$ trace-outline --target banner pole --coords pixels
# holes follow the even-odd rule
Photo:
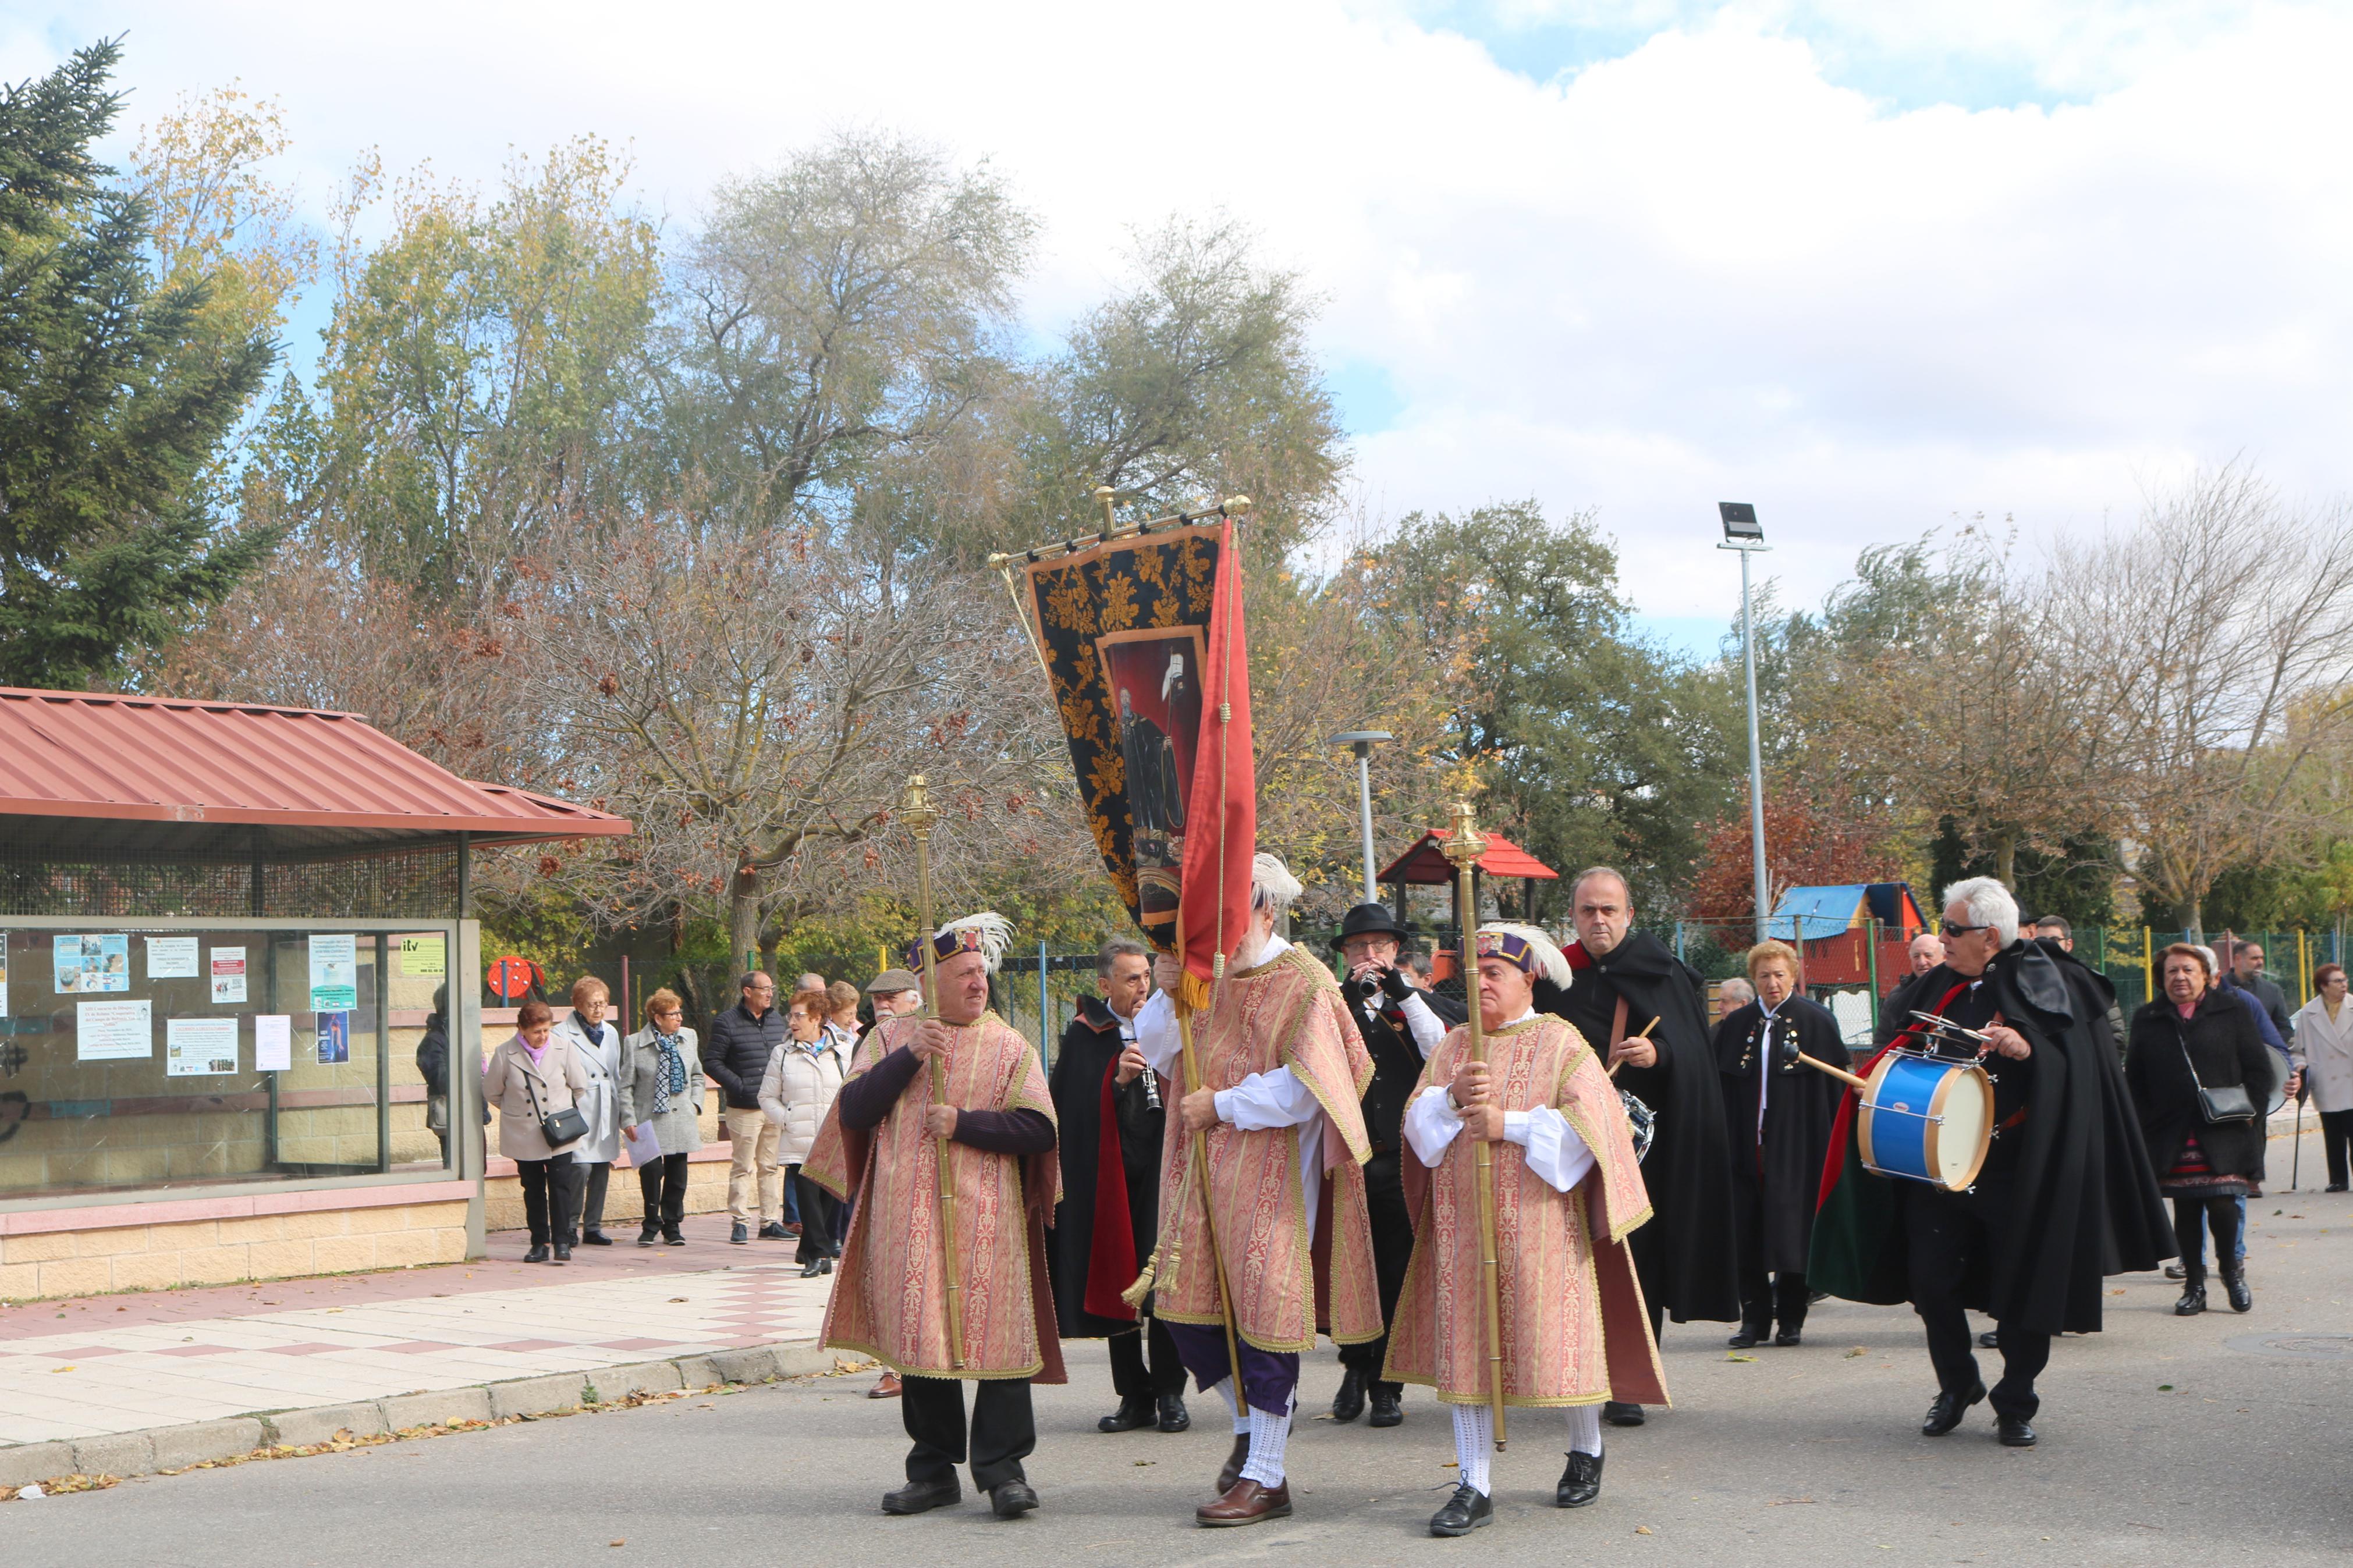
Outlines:
[[[923,960],[923,1018],[937,1019],[936,957],[927,839],[941,813],[929,804],[923,775],[910,776],[901,815],[916,842],[918,867],[918,913]],[[944,1298],[951,1366],[959,1372],[965,1366],[957,1237],[957,1215],[949,1138],[934,1140],[944,1268]],[[932,1104],[947,1104],[944,1058],[934,1056],[929,1064]]]

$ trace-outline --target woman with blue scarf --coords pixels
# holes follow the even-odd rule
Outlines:
[[[703,1106],[704,1083],[695,1031],[682,1025],[682,1000],[666,987],[650,994],[644,1006],[645,1026],[624,1041],[619,1076],[619,1120],[624,1130],[649,1124],[661,1155],[638,1167],[644,1217],[638,1246],[685,1245],[681,1229],[691,1153],[702,1146],[700,1115]]]

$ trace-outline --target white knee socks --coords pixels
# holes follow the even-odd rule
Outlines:
[[[1484,1405],[1472,1405],[1457,1404],[1450,1405],[1461,1483],[1472,1486],[1483,1496],[1492,1496],[1491,1471],[1493,1436],[1492,1406]]]
[[[1228,1405],[1232,1416],[1232,1432],[1238,1436],[1249,1433],[1251,1429],[1248,1414],[1238,1399],[1235,1378],[1230,1376],[1212,1385]]]
[[[1600,1426],[1600,1406],[1597,1405],[1567,1406],[1570,1450],[1598,1458],[1604,1452]]]
[[[1250,1442],[1249,1457],[1240,1474],[1271,1489],[1282,1485],[1284,1475],[1283,1458],[1290,1422],[1289,1412],[1276,1415],[1251,1406],[1248,1412]]]

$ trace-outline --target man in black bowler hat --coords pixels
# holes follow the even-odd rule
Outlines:
[[[1399,1158],[1401,1124],[1406,1100],[1419,1078],[1426,1055],[1465,1016],[1461,1004],[1419,988],[1398,961],[1409,932],[1383,904],[1366,901],[1349,910],[1335,940],[1345,969],[1342,984],[1376,1069],[1361,1103],[1373,1153],[1364,1169],[1373,1251],[1384,1325],[1392,1319],[1414,1246],[1413,1216],[1405,1200]],[[1401,1384],[1379,1381],[1388,1345],[1386,1337],[1340,1348],[1345,1379],[1331,1406],[1334,1419],[1350,1423],[1364,1410],[1369,1394],[1374,1426],[1396,1426],[1401,1420]]]

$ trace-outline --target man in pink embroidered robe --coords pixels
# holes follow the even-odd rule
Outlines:
[[[1000,949],[961,922],[936,933],[937,1016],[886,1019],[866,1037],[804,1169],[815,1181],[857,1205],[822,1331],[825,1345],[874,1355],[902,1379],[902,1415],[913,1446],[905,1465],[909,1485],[884,1497],[886,1513],[917,1513],[961,1500],[955,1467],[968,1457],[974,1479],[1003,1519],[1037,1507],[1021,1462],[1036,1447],[1030,1383],[1065,1381],[1045,1271],[1044,1226],[1060,1196],[1053,1106],[1031,1042],[987,1010],[989,975]],[[950,1342],[937,1159],[940,1138],[946,1138],[954,1184],[962,1344],[961,1366]],[[944,1103],[934,1104],[929,1069],[936,1060],[946,1071]],[[968,1436],[961,1385],[975,1384]]]
[[[1272,933],[1275,920],[1301,889],[1275,857],[1258,855],[1250,924],[1193,1028],[1203,1086],[1173,1103],[1164,1159],[1154,1306],[1199,1387],[1219,1391],[1232,1411],[1236,1438],[1214,1501],[1196,1511],[1202,1525],[1242,1525],[1291,1513],[1282,1458],[1303,1351],[1313,1347],[1320,1327],[1343,1344],[1377,1338],[1382,1326],[1361,1166],[1370,1154],[1360,1104],[1373,1066],[1329,970]],[[1163,956],[1155,965],[1164,988],[1137,1013],[1137,1044],[1152,1067],[1183,1086],[1181,1041],[1171,993],[1183,980],[1175,960]],[[1229,1365],[1217,1263],[1221,1258],[1232,1289],[1240,1369]],[[1211,1210],[1206,1216],[1193,1158],[1195,1129],[1207,1130]]]
[[[1490,1462],[1494,1444],[1475,1163],[1480,1142],[1488,1144],[1493,1173],[1506,1405],[1563,1407],[1568,1415],[1569,1462],[1555,1490],[1559,1506],[1580,1507],[1598,1497],[1601,1468],[1600,1405],[1611,1399],[1665,1404],[1664,1383],[1626,1239],[1651,1214],[1621,1102],[1596,1055],[1572,1026],[1533,1009],[1533,979],[1539,972],[1563,984],[1568,966],[1543,933],[1517,927],[1478,933],[1479,993],[1485,1061],[1471,1060],[1468,1026],[1455,1027],[1431,1055],[1407,1110],[1402,1131],[1421,1170],[1408,1190],[1417,1214],[1418,1243],[1391,1331],[1388,1376],[1432,1386],[1452,1411],[1461,1485],[1430,1524],[1434,1534],[1458,1535],[1493,1521]]]

